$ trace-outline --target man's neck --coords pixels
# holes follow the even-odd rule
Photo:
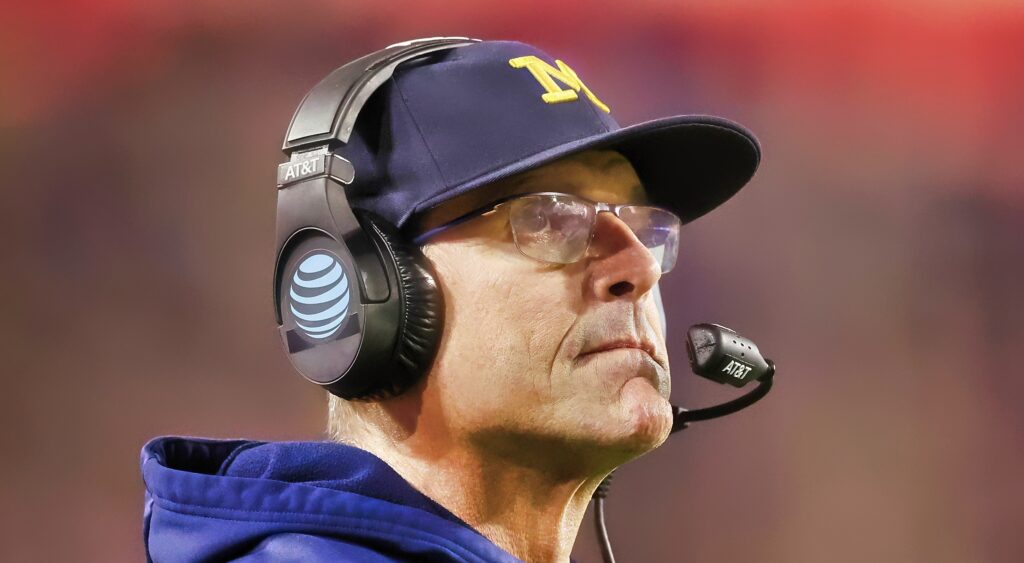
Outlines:
[[[497,456],[469,445],[439,439],[436,433],[380,433],[364,428],[346,437],[347,441],[378,456],[416,488],[443,506],[493,542],[518,558],[530,562],[567,562],[591,496],[604,475],[557,475],[549,469],[532,463],[515,463],[506,456]]]
[[[412,484],[425,494],[434,499],[493,542],[524,561],[537,562],[564,562],[568,560],[587,506],[600,478],[570,478],[556,479],[536,469],[509,464],[503,460],[488,460],[474,452],[452,451],[445,456],[428,460],[398,455],[385,460]]]

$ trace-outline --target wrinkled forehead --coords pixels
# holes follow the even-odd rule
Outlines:
[[[481,209],[496,201],[516,195],[541,192],[557,192],[574,194],[590,200],[611,203],[647,203],[647,195],[631,163],[617,151],[607,150],[588,150],[492,183],[452,199],[426,211],[411,221],[409,230],[413,234],[418,234],[442,225],[473,211]]]

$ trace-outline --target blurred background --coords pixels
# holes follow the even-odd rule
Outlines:
[[[292,371],[278,339],[271,304],[276,169],[284,130],[303,93],[338,65],[399,40],[442,34],[525,40],[569,63],[623,125],[677,113],[711,113],[741,122],[758,134],[765,148],[762,168],[749,186],[722,208],[686,228],[680,267],[662,282],[670,323],[675,402],[696,408],[736,394],[689,374],[682,338],[692,322],[717,321],[753,338],[780,367],[775,390],[766,400],[734,417],[697,425],[619,471],[609,502],[609,528],[620,561],[751,562],[1024,562],[1024,368],[1024,139],[1024,3],[1009,0],[793,2],[636,0],[588,5],[523,0],[487,6],[479,2],[215,1],[63,1],[8,5],[0,22],[0,223],[3,229],[3,388],[0,412],[0,561],[137,561],[142,559],[140,449],[151,436],[169,434],[303,441],[323,438],[326,397]],[[581,562],[600,561],[588,513],[573,554]]]

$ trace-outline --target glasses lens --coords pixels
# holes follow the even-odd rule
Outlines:
[[[595,217],[595,211],[593,207],[573,197],[565,195],[528,195],[511,201],[509,210],[511,227],[517,247],[526,256],[549,263],[567,264],[579,260],[586,251]]]
[[[641,243],[645,245],[660,264],[662,273],[667,273],[673,269],[677,260],[679,241],[679,234],[681,222],[675,214],[659,208],[647,206],[626,206],[620,209],[619,218],[630,227]]]

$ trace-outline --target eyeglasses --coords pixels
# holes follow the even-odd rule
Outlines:
[[[414,242],[419,244],[435,234],[474,217],[494,213],[501,207],[506,208],[515,243],[520,252],[529,257],[546,263],[567,264],[579,261],[586,253],[594,234],[598,213],[605,211],[612,213],[626,224],[637,238],[660,264],[662,273],[668,273],[676,264],[681,222],[678,216],[662,208],[647,205],[594,202],[569,194],[550,192],[512,196],[496,202],[488,207],[476,210],[415,237]]]

